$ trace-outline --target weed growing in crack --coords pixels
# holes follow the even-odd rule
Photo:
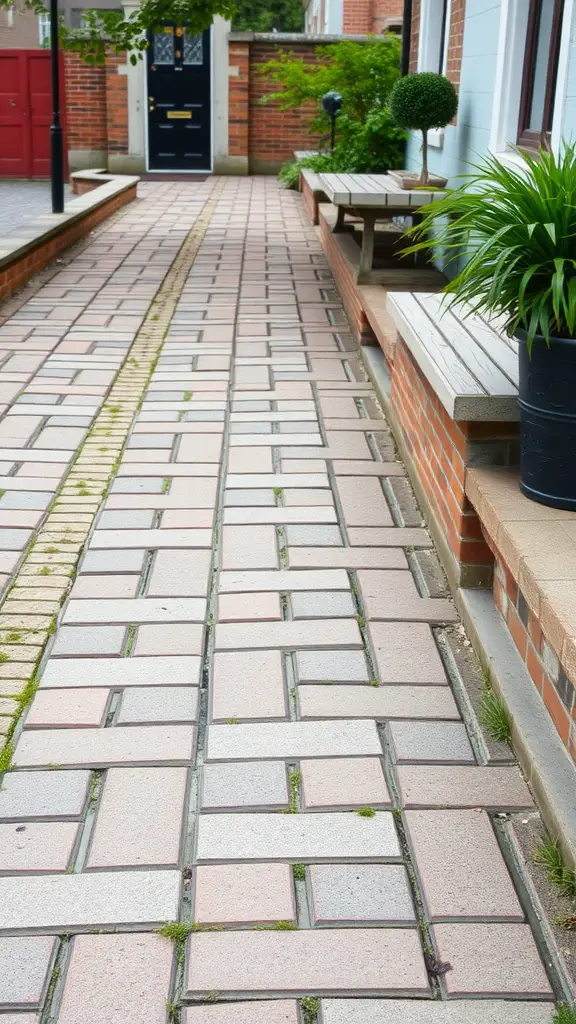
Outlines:
[[[573,1004],[571,1007],[566,1004],[557,1004],[556,1011],[552,1019],[552,1024],[576,1024],[576,1004]]]
[[[359,807],[356,812],[359,816],[366,818],[371,818],[375,817],[376,813],[375,809],[371,807]]]
[[[10,659],[9,655],[8,654],[4,652],[0,652],[0,663],[4,663],[9,661]]]
[[[318,998],[314,997],[304,997],[300,1002],[303,1024],[317,1024],[318,1015],[320,1003]]]
[[[297,930],[297,926],[295,922],[287,920],[280,920],[271,925],[257,925],[255,929],[260,931],[267,930],[286,931]]]
[[[576,900],[576,872],[565,864],[564,858],[557,839],[552,837],[546,837],[533,852],[533,861],[543,867],[549,880],[557,886],[562,894],[572,901]]]
[[[53,569],[48,566],[44,566],[39,570],[39,575],[46,576],[50,575],[53,573]]]
[[[10,739],[0,752],[0,775],[10,770],[14,752],[14,747],[12,742]]]
[[[373,687],[379,687],[380,684],[379,683],[378,679],[374,678],[371,681],[370,679],[369,685]]]
[[[285,813],[298,814],[299,791],[301,776],[300,770],[291,770],[288,775],[289,787],[289,806]]]
[[[230,717],[225,719],[225,724],[232,725],[238,724],[238,719],[234,717]]]
[[[163,478],[162,485],[161,493],[163,494],[167,494],[170,490],[171,483],[171,479],[169,478]]]
[[[175,922],[167,922],[156,932],[160,935],[175,942],[184,942],[189,935],[201,929],[201,926],[196,922]]]
[[[217,990],[212,990],[207,992],[205,997],[205,1001],[209,1003],[215,1003],[219,1001],[220,997],[220,992]]]
[[[361,629],[365,629],[366,625],[366,620],[364,616],[358,613],[357,617],[357,621],[360,628]]]
[[[297,863],[292,865],[293,878],[297,881],[305,881],[306,877],[306,869],[305,864],[301,863]]]
[[[481,723],[486,729],[489,735],[493,740],[509,743],[511,738],[511,721],[508,709],[502,697],[494,692],[491,681],[489,672],[484,672],[484,687],[479,706],[478,716]]]
[[[191,391],[185,391],[183,394],[183,400],[184,402],[188,402],[192,400],[193,392]]]

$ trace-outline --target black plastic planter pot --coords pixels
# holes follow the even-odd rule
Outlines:
[[[520,490],[528,497],[542,504],[561,509],[576,511],[576,339],[552,338],[549,348],[542,337],[536,336],[529,358],[527,350],[525,332],[520,330],[516,333],[519,341],[519,386],[521,465]]]

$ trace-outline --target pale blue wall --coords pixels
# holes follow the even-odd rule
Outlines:
[[[442,149],[429,148],[429,166],[431,171],[450,179],[467,172],[467,162],[487,152],[490,134],[500,15],[500,0],[467,0],[465,18],[461,80],[459,92],[459,111],[456,126],[446,126]],[[407,167],[420,168],[420,142],[413,136],[408,145]],[[576,117],[576,78],[575,74],[573,104]],[[453,179],[450,184],[458,184]]]
[[[576,141],[576,16],[572,24],[570,55],[567,80],[566,95],[563,125],[563,133],[565,138],[572,141]]]

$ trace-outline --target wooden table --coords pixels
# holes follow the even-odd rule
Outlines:
[[[404,190],[389,174],[348,174],[320,173],[319,177],[323,188],[330,202],[337,207],[338,211],[334,232],[344,230],[344,219],[346,212],[352,212],[363,220],[364,226],[360,259],[360,276],[369,276],[373,264],[375,224],[377,220],[390,219],[397,216],[414,218],[423,207],[442,197],[444,193],[438,190],[426,190],[422,188]]]

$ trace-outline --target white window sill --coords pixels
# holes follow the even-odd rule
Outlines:
[[[506,167],[512,170],[526,172],[527,166],[521,155],[515,151],[511,150],[499,151],[492,150],[492,154]]]

